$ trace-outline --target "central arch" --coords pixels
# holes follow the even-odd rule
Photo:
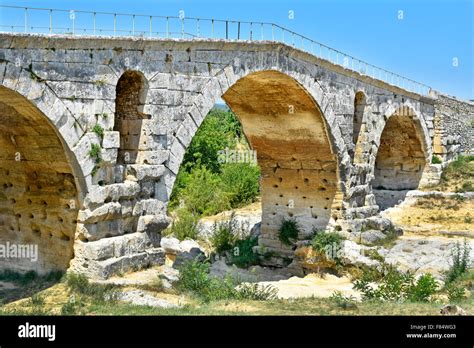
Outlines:
[[[18,93],[7,88],[0,86],[0,236],[0,244],[10,251],[9,257],[0,258],[0,270],[8,269],[21,272],[33,270],[40,273],[56,270],[66,270],[72,257],[77,215],[80,208],[80,183],[74,172],[71,155],[62,138],[44,114],[34,105]],[[13,249],[17,250],[16,257],[12,257]]]
[[[269,70],[251,73],[239,79],[221,96],[239,119],[249,143],[256,152],[258,163],[261,169],[262,226],[259,244],[279,253],[293,254],[291,248],[282,244],[278,238],[278,231],[283,219],[293,218],[298,222],[302,233],[301,238],[317,230],[325,229],[329,222],[337,189],[338,178],[337,163],[323,115],[319,107],[312,97],[297,81],[280,71]]]

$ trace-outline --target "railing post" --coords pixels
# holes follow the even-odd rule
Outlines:
[[[117,16],[114,12],[114,36],[116,36],[116,16]]]
[[[132,15],[132,36],[136,35],[135,34],[135,15]]]
[[[181,18],[181,37],[184,38],[184,18],[185,17]]]
[[[149,36],[152,37],[152,18],[154,17],[150,16],[149,19]]]
[[[253,37],[253,22],[250,22],[250,41],[252,41]]]
[[[199,23],[199,19],[197,19],[197,37],[200,37],[200,30]]]
[[[28,24],[28,8],[25,7],[24,14],[24,32],[27,33],[28,29],[27,30]]]
[[[166,37],[169,38],[169,17],[166,17]]]
[[[226,40],[228,40],[228,22],[226,19]]]
[[[52,9],[50,9],[49,12],[49,34],[52,34]]]
[[[214,36],[214,19],[212,19],[211,22],[211,37],[213,40]]]
[[[240,28],[241,24],[239,20],[238,25],[238,35],[237,39],[240,40],[240,31],[241,29]]]
[[[93,15],[93,34],[96,35],[96,12],[94,12]]]

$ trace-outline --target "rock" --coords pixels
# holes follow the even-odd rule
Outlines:
[[[122,301],[131,303],[137,305],[156,307],[165,308],[178,308],[179,306],[163,299],[158,298],[149,294],[144,291],[140,290],[132,290],[128,291],[121,292],[117,294],[117,299]]]
[[[158,276],[160,279],[165,280],[166,280],[171,283],[174,283],[179,280],[179,271],[171,267],[165,266],[163,266],[162,265],[160,274]]]
[[[177,238],[171,237],[163,237],[160,242],[161,246],[165,251],[166,254],[172,254],[177,255],[181,250],[180,246],[180,242]]]
[[[456,305],[446,305],[440,310],[440,314],[445,315],[458,315],[462,316],[467,315],[467,314],[464,309]]]
[[[360,238],[363,243],[368,244],[372,244],[380,240],[382,240],[386,238],[385,234],[378,230],[370,230],[363,232],[360,234]]]
[[[342,243],[342,247],[340,251],[339,256],[341,260],[344,265],[350,265],[361,266],[363,265],[371,267],[375,267],[379,266],[379,262],[368,257],[364,255],[368,250],[375,249],[369,247],[363,246],[349,240],[344,240]]]
[[[178,253],[174,262],[173,267],[177,267],[181,265],[186,261],[197,260],[202,261],[205,259],[205,255],[204,251],[196,241],[192,240],[185,240],[180,243],[180,249],[182,251]]]

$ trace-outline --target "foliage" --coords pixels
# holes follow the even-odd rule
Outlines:
[[[100,163],[101,161],[101,146],[97,144],[91,144],[91,148],[89,152],[89,156],[93,159],[94,159],[96,163]]]
[[[231,263],[241,268],[247,268],[253,265],[256,265],[258,261],[258,255],[252,250],[258,243],[258,238],[250,236],[248,238],[242,239],[236,241],[232,249],[231,256]]]
[[[95,134],[96,133],[102,140],[104,136],[104,130],[99,124],[95,124],[92,130]]]
[[[440,157],[436,155],[434,155],[433,154],[431,163],[434,164],[442,164],[442,161]]]
[[[396,267],[383,263],[381,273],[376,273],[364,271],[362,278],[354,281],[354,289],[361,291],[365,300],[395,301],[428,302],[430,296],[436,292],[438,286],[435,280],[431,274],[422,275],[418,280],[415,280],[414,275],[409,272],[404,273],[397,270]],[[376,281],[376,285],[371,283]]]
[[[330,301],[334,303],[339,307],[344,309],[355,308],[356,306],[356,299],[352,296],[346,296],[340,291],[334,291],[330,297],[329,298]]]
[[[291,245],[297,240],[299,232],[299,227],[295,219],[283,219],[282,223],[279,229],[279,236],[278,234],[279,239],[283,244],[287,245]]]
[[[446,286],[446,291],[450,302],[453,303],[461,302],[463,300],[465,291],[463,286],[457,285],[451,283]]]
[[[470,265],[470,256],[471,248],[467,239],[465,238],[462,246],[458,241],[451,250],[452,264],[446,275],[446,283],[450,283],[454,281],[465,273],[466,273]]]
[[[248,147],[245,139],[242,135],[242,131],[240,123],[232,112],[213,108],[208,114],[194,136],[186,151],[171,194],[169,208],[177,208],[182,200],[186,205],[191,204],[190,210],[203,215],[209,215],[226,210],[232,207],[238,207],[254,201],[259,194],[259,167],[248,163],[237,163],[223,164],[220,160],[219,151],[227,149],[234,149],[238,144]]]
[[[182,291],[189,292],[201,300],[206,303],[213,301],[220,300],[238,299],[265,300],[273,299],[276,295],[276,291],[273,287],[267,286],[262,287],[257,284],[253,285],[242,284],[237,280],[231,277],[227,276],[223,278],[214,277],[209,274],[209,266],[208,262],[188,261],[181,265],[179,279],[177,283],[177,288]]]
[[[193,213],[199,215],[211,215],[226,209],[230,207],[228,198],[222,190],[219,176],[206,168],[207,167],[200,167],[194,169],[187,178],[185,187],[183,188],[181,196],[187,209]]]
[[[339,234],[334,232],[330,232],[326,233],[322,231],[313,230],[313,237],[311,241],[311,245],[314,250],[320,253],[333,260],[338,264],[340,264],[340,260],[338,256],[338,252],[342,247],[342,242],[346,239]]]
[[[222,171],[221,175],[223,191],[228,194],[229,202],[231,207],[234,208],[254,202],[259,194],[259,181],[260,171],[258,166],[247,163],[230,163],[222,166]]]
[[[269,284],[267,285],[261,285],[257,283],[245,283],[238,286],[236,299],[245,300],[253,300],[258,301],[273,300],[277,298],[277,294],[278,292],[276,288]]]
[[[199,232],[199,216],[189,211],[185,208],[181,208],[176,211],[176,218],[171,226],[170,225],[169,232],[175,237],[181,241],[187,239],[197,239]]]
[[[214,223],[212,233],[210,237],[210,241],[216,252],[219,254],[232,249],[238,238],[237,233],[237,224],[234,217],[234,213],[232,213],[230,219]]]

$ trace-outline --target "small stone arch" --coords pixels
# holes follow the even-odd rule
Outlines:
[[[378,140],[378,148],[374,162],[374,178],[372,184],[373,190],[377,203],[382,210],[395,205],[404,199],[408,191],[418,188],[425,169],[429,164],[431,149],[428,133],[422,119],[417,111],[410,105],[405,104],[397,108],[388,108],[386,116],[387,120]]]
[[[142,138],[142,124],[144,119],[148,119],[151,117],[143,112],[146,101],[148,89],[148,82],[143,73],[135,70],[127,70],[122,74],[117,83],[116,88],[115,111],[115,117],[114,130],[120,132],[120,145],[117,162],[120,164],[131,164],[137,162],[139,149]]]

